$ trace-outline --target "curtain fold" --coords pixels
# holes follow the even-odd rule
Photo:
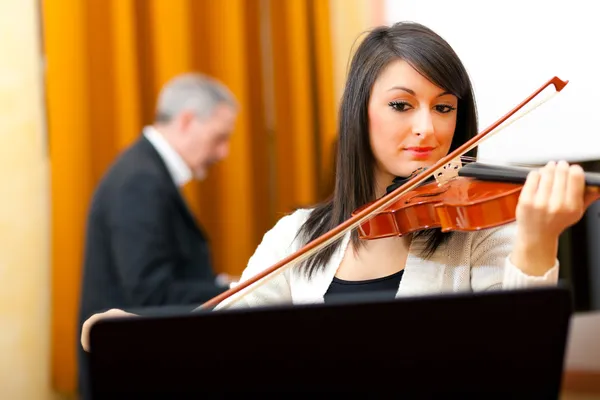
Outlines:
[[[336,114],[329,1],[315,0],[167,0],[59,0],[43,3],[43,38],[46,61],[46,97],[50,143],[52,200],[52,383],[55,390],[65,393],[76,392],[76,348],[78,341],[77,315],[86,217],[91,196],[102,175],[122,150],[138,138],[143,126],[152,122],[157,95],[162,85],[177,74],[193,71],[209,74],[223,81],[237,97],[241,107],[228,158],[211,170],[206,181],[192,184],[186,195],[209,235],[216,271],[239,275],[264,235],[283,214],[319,201],[329,194]]]

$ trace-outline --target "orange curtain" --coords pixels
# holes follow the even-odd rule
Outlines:
[[[331,148],[335,134],[336,105],[331,50],[329,1],[316,0],[86,0],[43,1],[43,41],[47,64],[46,77],[48,132],[50,140],[52,199],[52,386],[59,392],[74,393],[76,385],[77,314],[86,213],[93,190],[116,155],[136,139],[144,125],[152,121],[157,94],[163,84],[177,74],[194,70],[215,76],[229,86],[243,107],[232,139],[230,156],[211,171],[207,180],[192,187],[190,198],[210,236],[216,271],[239,275],[267,230],[285,213],[320,200],[328,193],[332,168]]]

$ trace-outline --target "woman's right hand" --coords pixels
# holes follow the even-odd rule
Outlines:
[[[131,316],[136,316],[136,314],[129,313],[119,309],[111,309],[105,312],[93,314],[92,316],[85,321],[82,327],[81,339],[81,343],[83,348],[86,352],[90,351],[89,347],[90,345],[89,340],[89,336],[92,325],[101,319],[118,317]]]

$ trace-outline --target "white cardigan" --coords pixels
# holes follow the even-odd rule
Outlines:
[[[558,280],[558,262],[543,276],[528,276],[510,262],[509,257],[515,235],[515,223],[501,227],[474,232],[457,232],[452,235],[449,241],[439,247],[429,260],[418,257],[425,244],[426,238],[416,238],[412,240],[402,279],[396,297],[453,292],[521,288],[544,285],[555,285]],[[284,303],[291,304],[314,303],[323,303],[325,294],[336,272],[343,257],[350,238],[350,232],[343,237],[342,243],[325,267],[309,279],[295,267],[289,268],[284,267],[284,271],[266,278],[223,301],[216,308],[250,307]],[[265,234],[262,241],[251,258],[241,277],[241,282],[272,266],[287,256],[302,248],[302,244],[296,238],[296,233],[312,211],[308,209],[301,209],[281,218],[272,229]]]

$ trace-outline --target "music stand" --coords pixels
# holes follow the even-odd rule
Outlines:
[[[112,398],[125,394],[129,396],[162,394],[169,399],[196,396],[221,398],[228,394],[290,393],[317,394],[365,394],[370,398],[384,396],[423,398],[456,396],[474,398],[559,398],[565,349],[572,307],[570,292],[564,287],[554,287],[480,293],[449,294],[388,300],[373,297],[328,304],[266,307],[258,309],[203,311],[183,314],[109,319],[100,321],[91,328],[91,381],[95,399]]]

